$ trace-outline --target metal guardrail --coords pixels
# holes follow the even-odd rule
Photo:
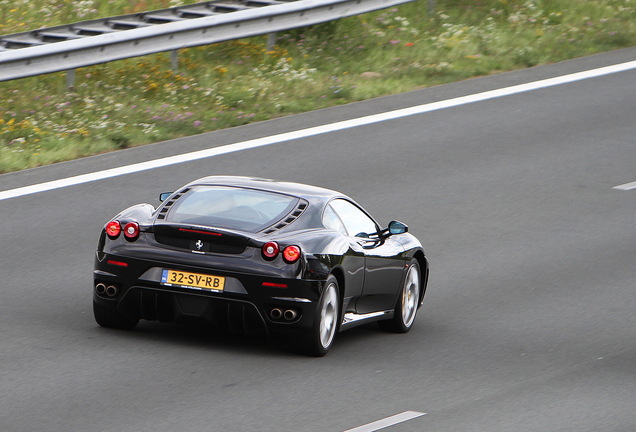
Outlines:
[[[0,36],[0,81],[4,81],[83,67],[128,58],[276,32],[315,24],[386,8],[415,0],[217,0],[190,5],[115,17],[87,21],[15,34]]]

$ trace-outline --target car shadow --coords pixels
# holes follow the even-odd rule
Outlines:
[[[135,330],[121,330],[96,327],[99,332],[120,339],[131,341],[157,342],[163,344],[168,344],[196,349],[208,349],[212,351],[221,351],[249,355],[266,355],[274,357],[295,357],[299,356],[306,357],[303,345],[299,337],[283,335],[250,335],[243,333],[232,332],[228,329],[203,322],[196,321],[184,323],[162,323],[154,321],[140,321]],[[337,334],[332,350],[342,351],[350,349],[355,350],[358,345],[374,345],[399,336],[393,333],[379,329],[376,323],[369,323]],[[419,333],[423,331],[424,323],[420,323],[409,333]]]

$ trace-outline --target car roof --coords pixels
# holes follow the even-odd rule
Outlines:
[[[209,185],[239,187],[276,192],[295,196],[313,201],[317,200],[325,202],[330,200],[335,197],[348,198],[348,197],[339,192],[319,187],[299,183],[278,181],[270,179],[252,177],[230,176],[210,176],[201,178],[190,183],[185,186],[204,185]]]

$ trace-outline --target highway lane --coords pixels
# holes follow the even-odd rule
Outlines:
[[[334,133],[0,202],[0,430],[111,431],[275,430],[342,431],[411,409],[428,414],[387,429],[393,431],[496,431],[525,430],[629,431],[635,429],[636,318],[634,223],[635,195],[611,187],[636,180],[634,157],[636,72],[624,73]],[[172,190],[193,178],[214,173],[262,176],[304,182],[337,189],[354,197],[384,223],[397,218],[407,223],[424,244],[432,269],[429,292],[412,331],[405,335],[384,334],[371,325],[338,334],[333,350],[322,359],[301,357],[277,343],[244,337],[231,338],[199,329],[143,322],[133,333],[99,329],[92,318],[90,289],[93,253],[99,230],[105,221],[124,207],[140,202],[155,202],[159,192]],[[134,162],[468,94],[635,59],[636,51],[632,49],[390,97],[10,175],[0,176],[0,190]]]

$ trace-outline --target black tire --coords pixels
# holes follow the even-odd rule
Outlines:
[[[331,274],[325,283],[325,287],[318,303],[313,326],[310,332],[305,335],[304,346],[305,344],[305,352],[309,355],[317,357],[322,357],[327,353],[333,344],[334,339],[339,327],[340,311],[339,289],[337,279]]]
[[[106,307],[93,301],[93,311],[95,320],[100,326],[110,328],[130,330],[136,326],[139,320],[130,318],[123,315],[114,309]]]
[[[399,333],[406,333],[412,328],[419,305],[421,294],[421,283],[422,279],[419,265],[417,259],[412,259],[408,269],[394,309],[394,315],[392,319],[377,322],[378,326],[383,330]]]

